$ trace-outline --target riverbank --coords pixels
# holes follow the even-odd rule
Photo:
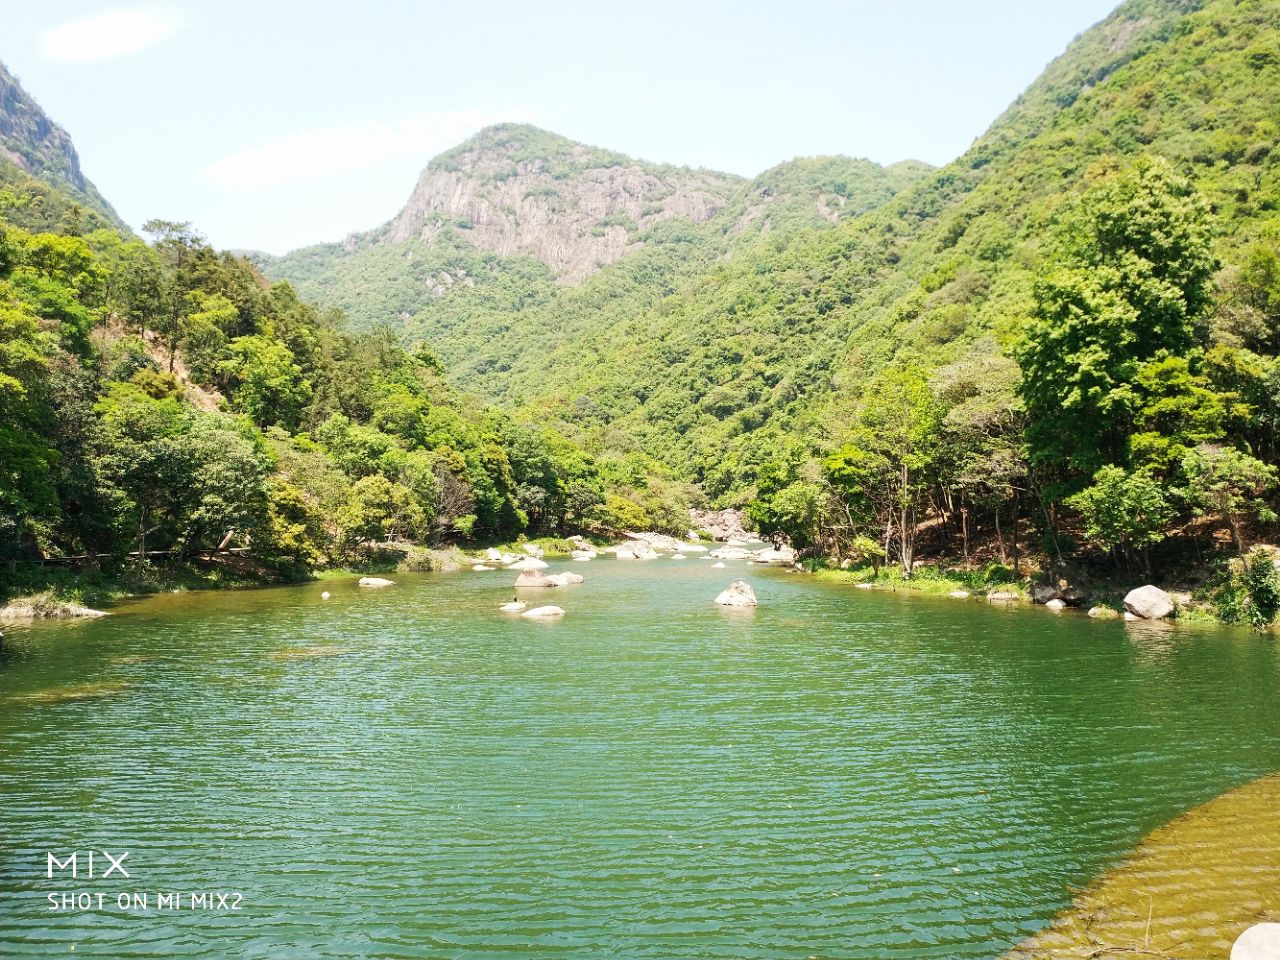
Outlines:
[[[937,596],[976,597],[998,594],[1003,602],[1032,604],[1035,585],[1043,581],[1043,570],[1024,566],[1020,577],[1005,565],[994,563],[975,568],[918,562],[909,580],[897,566],[839,568],[824,560],[808,560],[803,567],[818,579],[872,589],[910,592]],[[1239,560],[1224,562],[1219,569],[1204,566],[1162,587],[1175,599],[1176,618],[1187,622],[1237,624],[1246,619],[1239,614],[1239,586],[1232,580],[1239,577]],[[1083,600],[1073,605],[1080,610],[1094,610],[1097,617],[1112,618],[1123,616],[1125,595],[1144,581],[1131,579],[1122,580],[1072,566],[1065,579],[1078,589]],[[1225,602],[1234,596],[1234,605]]]
[[[1022,943],[1006,956],[1007,960],[1115,960],[1136,955],[1161,958],[1226,957],[1236,937],[1255,923],[1280,921],[1280,776],[1279,772],[1240,787],[1186,813],[1148,835],[1130,857],[1095,882],[1045,930]]]

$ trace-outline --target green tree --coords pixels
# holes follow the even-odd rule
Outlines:
[[[1245,554],[1244,523],[1250,516],[1272,522],[1276,517],[1263,497],[1277,485],[1277,472],[1275,468],[1233,448],[1206,444],[1197,447],[1187,453],[1181,463],[1187,486],[1181,491],[1197,513],[1210,513],[1219,517],[1229,525],[1238,554]]]
[[[288,348],[278,341],[259,335],[236,338],[229,344],[229,356],[218,365],[228,387],[234,408],[246,414],[260,426],[281,426],[287,429],[296,429],[303,409],[311,394],[311,383],[303,377],[301,368]]]
[[[1028,411],[1028,437],[1033,459],[1058,463],[1089,475],[1106,463],[1127,463],[1128,439],[1144,400],[1138,374],[1149,361],[1186,354],[1194,344],[1195,324],[1208,307],[1213,267],[1206,205],[1189,183],[1161,159],[1142,158],[1127,172],[1106,171],[1072,208],[1063,225],[1048,269],[1035,286],[1035,313],[1013,352],[1023,373],[1018,391]]]
[[[1114,555],[1121,552],[1130,562],[1136,555],[1141,555],[1146,572],[1150,574],[1149,547],[1165,538],[1165,529],[1174,512],[1167,499],[1162,485],[1145,472],[1128,473],[1122,468],[1109,464],[1097,472],[1089,486],[1068,499],[1067,504],[1079,512],[1084,521],[1086,537]]]

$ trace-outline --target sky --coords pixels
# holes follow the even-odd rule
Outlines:
[[[488,124],[515,119],[646,160],[717,169],[750,176],[797,155],[844,154],[889,163],[910,157],[941,165],[958,156],[1075,36],[1110,12],[1116,0],[847,0],[843,2],[648,0],[644,3],[385,0],[233,0],[112,4],[85,0],[0,0],[0,58],[76,144],[85,172],[134,228],[151,217],[192,221],[216,247],[280,252],[377,226],[398,212],[427,160]]]

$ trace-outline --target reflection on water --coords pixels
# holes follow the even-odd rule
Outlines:
[[[539,624],[501,614],[514,573],[397,575],[394,588],[359,591],[354,578],[286,589],[157,596],[87,625],[38,624],[11,632],[0,649],[0,956],[76,952],[109,957],[529,957],[763,958],[825,956],[879,958],[996,957],[1046,923],[1081,888],[1165,820],[1280,765],[1280,662],[1274,641],[1234,630],[1135,630],[1132,624],[850,589],[735,563],[715,571],[706,560],[626,562],[603,559],[575,568],[588,582],[540,597],[567,610],[563,620]],[[50,912],[44,895],[70,886],[45,877],[46,850],[130,850],[130,885],[95,879],[85,889],[241,891],[242,911]],[[748,612],[717,609],[711,598],[742,574],[753,584],[762,606]],[[113,687],[114,695],[45,700],[50,691]]]

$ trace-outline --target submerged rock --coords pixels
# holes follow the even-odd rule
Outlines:
[[[522,611],[528,607],[526,603],[519,601],[512,601],[502,605],[499,609],[504,612],[517,612]]]
[[[565,612],[561,607],[553,605],[546,605],[524,611],[521,615],[523,618],[534,619],[552,619],[565,616]]]
[[[684,554],[680,553],[677,553],[672,555],[670,559],[675,560],[683,560],[688,558]]]
[[[715,598],[715,603],[722,606],[753,607],[759,605],[756,596],[752,588],[745,581],[737,580],[731,584]]]
[[[1094,606],[1088,610],[1087,615],[1092,618],[1099,619],[1116,619],[1120,617],[1120,613],[1111,608],[1103,606]]]
[[[1144,619],[1162,619],[1172,615],[1175,609],[1173,599],[1166,591],[1152,585],[1145,585],[1129,592],[1124,599],[1126,610],[1135,616]]]
[[[361,577],[358,582],[358,586],[363,587],[380,588],[394,585],[394,581],[379,577]]]
[[[1021,598],[1017,592],[1011,591],[994,591],[987,594],[987,600],[996,603],[1008,603],[1017,601]]]
[[[713,569],[724,569],[726,565],[723,561],[719,561],[711,565]]]

